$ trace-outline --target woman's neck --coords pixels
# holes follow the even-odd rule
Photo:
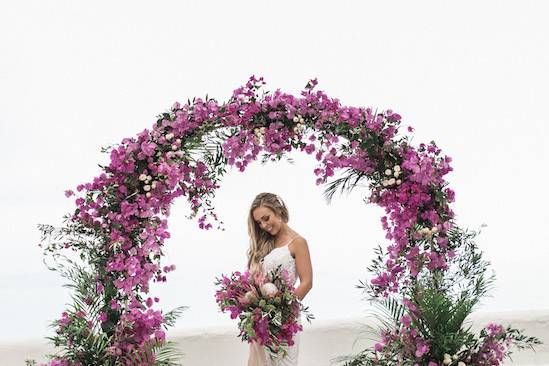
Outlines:
[[[280,230],[275,237],[275,245],[278,244],[279,244],[283,241],[287,240],[292,234],[292,231],[294,231],[290,229],[288,225],[283,225]]]

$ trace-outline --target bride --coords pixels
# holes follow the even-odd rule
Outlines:
[[[288,226],[289,217],[288,210],[281,198],[271,193],[261,193],[256,196],[251,205],[248,220],[248,231],[250,239],[250,246],[247,252],[248,258],[248,268],[252,273],[258,271],[269,272],[280,265],[287,270],[294,286],[298,276],[300,284],[295,291],[297,299],[302,300],[312,287],[312,266],[307,242],[294,230]],[[297,366],[298,362],[299,343],[300,333],[296,333],[294,340],[295,344],[289,347],[287,355],[283,358],[271,360],[265,352],[265,347],[255,342],[250,343],[248,366]]]

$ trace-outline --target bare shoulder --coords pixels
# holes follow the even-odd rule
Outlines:
[[[301,236],[300,236],[296,238],[290,243],[290,244],[288,248],[293,258],[294,257],[295,259],[296,254],[298,255],[301,253],[308,252],[308,244],[306,240],[306,239]]]

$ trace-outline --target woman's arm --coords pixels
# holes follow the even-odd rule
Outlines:
[[[295,291],[295,293],[299,300],[303,300],[303,299],[312,287],[313,283],[313,277],[312,266],[311,262],[310,255],[307,243],[305,239],[301,237],[294,239],[292,244],[296,265],[296,269],[300,280],[300,284]]]

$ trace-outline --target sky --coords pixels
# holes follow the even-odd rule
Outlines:
[[[474,229],[487,224],[477,241],[497,276],[496,286],[478,311],[486,312],[549,309],[545,270],[549,255],[547,179],[549,129],[546,114],[549,80],[549,26],[545,18],[549,6],[540,1],[384,2],[354,1],[341,2],[305,1],[296,2],[130,1],[22,1],[0,4],[0,155],[2,170],[0,182],[0,246],[5,260],[0,268],[0,340],[39,338],[52,333],[46,326],[61,315],[70,296],[58,274],[47,270],[39,246],[38,223],[60,225],[64,215],[74,210],[74,202],[64,197],[63,191],[92,180],[108,160],[100,149],[151,127],[157,115],[167,110],[173,103],[207,95],[223,102],[252,75],[265,77],[267,90],[299,94],[309,79],[318,78],[318,88],[345,105],[391,109],[402,115],[404,126],[414,126],[413,144],[434,140],[444,153],[452,157],[454,170],[446,177],[457,196],[453,206],[459,226]],[[218,312],[214,299],[216,276],[245,268],[247,247],[246,214],[255,194],[266,191],[280,194],[290,209],[290,226],[308,240],[315,284],[304,301],[319,321],[364,315],[368,307],[356,285],[369,278],[366,270],[378,245],[387,246],[380,222],[383,210],[361,201],[368,194],[364,186],[327,204],[321,187],[315,185],[315,158],[297,151],[289,162],[250,165],[244,174],[230,169],[213,201],[227,230],[199,231],[196,222],[185,219],[190,210],[184,199],[175,203],[169,221],[171,236],[165,247],[165,263],[178,266],[166,283],[152,288],[152,294],[160,297],[163,311],[178,306],[189,306],[175,326],[178,330],[233,324],[228,315]]]

